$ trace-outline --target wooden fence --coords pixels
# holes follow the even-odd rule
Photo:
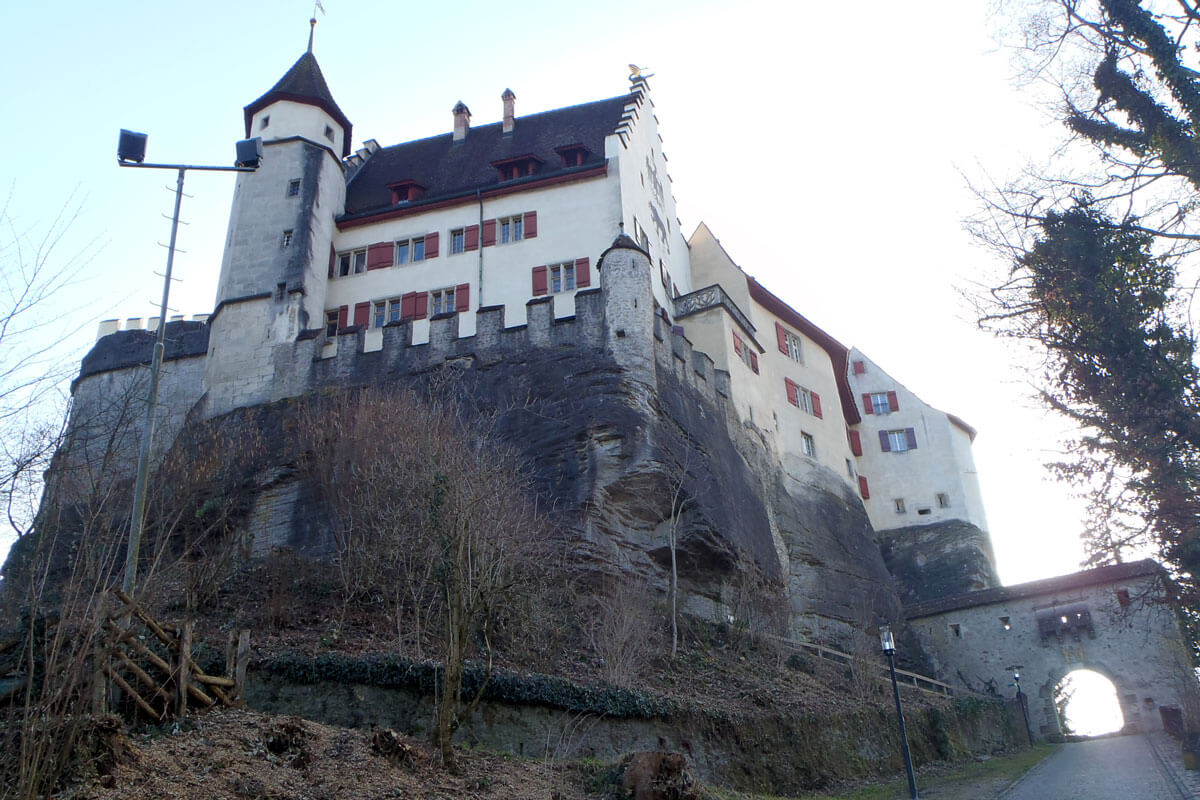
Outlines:
[[[186,716],[189,706],[207,708],[217,705],[233,706],[238,702],[244,682],[249,653],[249,629],[230,633],[226,649],[224,675],[207,675],[193,659],[192,621],[176,626],[162,624],[153,618],[123,591],[112,593],[111,611],[103,621],[104,635],[99,641],[95,655],[94,710],[101,714],[107,710],[115,688],[145,716],[159,722]]]

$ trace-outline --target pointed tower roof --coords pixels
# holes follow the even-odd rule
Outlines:
[[[251,125],[254,114],[274,102],[284,100],[316,106],[331,116],[344,130],[342,157],[348,156],[351,150],[352,125],[334,100],[311,49],[302,55],[280,80],[263,95],[244,108],[246,137],[251,136]]]

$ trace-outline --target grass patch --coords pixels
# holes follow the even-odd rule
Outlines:
[[[1056,750],[1056,745],[1042,744],[1034,748],[1013,755],[993,758],[983,762],[971,762],[960,765],[940,775],[918,776],[918,791],[936,790],[936,795],[950,800],[990,800]],[[897,800],[908,797],[907,779],[903,777],[893,781],[851,789],[835,794],[803,795],[804,800]],[[777,796],[716,789],[708,789],[710,796],[715,800],[785,800]]]

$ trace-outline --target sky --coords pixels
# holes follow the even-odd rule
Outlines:
[[[552,2],[423,4],[323,0],[314,50],[334,97],[354,125],[354,146],[371,137],[385,146],[451,130],[451,109],[460,98],[472,109],[474,125],[498,121],[504,88],[515,91],[518,116],[625,93],[629,62],[647,68],[683,230],[706,222],[738,265],[846,345],[858,347],[928,403],[963,418],[979,431],[974,450],[1001,579],[1013,583],[1073,571],[1079,567],[1082,505],[1046,473],[1063,430],[1037,405],[1013,346],[978,330],[964,292],[994,280],[1006,266],[971,240],[961,223],[978,205],[967,183],[1015,175],[1026,161],[1042,159],[1061,137],[1061,126],[1014,83],[1012,57],[992,38],[1004,21],[990,17],[988,0],[925,0],[919,3],[730,2],[611,0],[601,6],[567,6]],[[305,50],[313,6],[301,0],[187,3],[77,2],[1,4],[0,60],[0,190],[16,229],[36,234],[64,210],[76,214],[61,253],[86,252],[81,278],[55,301],[64,360],[75,363],[87,352],[100,319],[154,315],[159,300],[174,173],[117,168],[114,149],[120,127],[149,133],[147,161],[229,165],[243,130],[242,108],[272,86]],[[231,174],[188,174],[171,306],[179,314],[205,313],[212,309],[233,185]]]

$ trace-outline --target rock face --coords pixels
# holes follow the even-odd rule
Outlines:
[[[954,520],[922,526],[913,526],[879,532],[880,548],[888,568],[897,581],[904,604],[917,603],[998,586],[1000,582],[995,571],[990,539],[985,531],[967,522]]]

